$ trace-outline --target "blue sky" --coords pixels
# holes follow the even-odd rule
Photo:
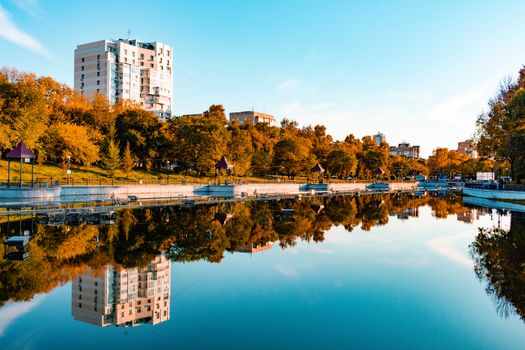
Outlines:
[[[214,103],[222,103],[228,111],[254,109],[297,120],[302,125],[322,123],[337,140],[351,133],[359,137],[382,131],[391,145],[404,141],[421,145],[423,155],[427,157],[436,146],[456,148],[458,142],[472,135],[477,115],[485,109],[488,98],[493,95],[503,77],[516,74],[525,61],[525,48],[523,44],[525,1],[349,1],[270,0],[248,1],[77,1],[0,0],[0,66],[12,66],[41,75],[48,75],[72,86],[74,49],[77,44],[103,39],[132,36],[143,40],[164,42],[174,47],[174,110],[176,114],[201,112]]]

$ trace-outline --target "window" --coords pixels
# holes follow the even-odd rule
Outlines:
[[[81,80],[85,79],[84,78],[84,74],[81,74]]]
[[[98,62],[97,66],[97,69],[100,70],[100,64]]]
[[[78,299],[81,300],[82,299],[82,295],[80,293]]]
[[[80,88],[83,89],[84,88],[84,84],[82,81]]]
[[[129,315],[132,315],[132,310],[129,310]]]
[[[97,89],[97,93],[100,93],[100,89]]]
[[[150,55],[149,60],[152,61],[154,60],[154,56]]]
[[[132,57],[135,57],[135,52],[132,52]]]
[[[97,59],[99,60],[100,59],[100,55],[97,55]]]
[[[81,58],[81,62],[84,63],[85,62],[85,58]]]
[[[150,67],[153,68],[155,66],[152,64],[150,64]]]
[[[84,66],[81,66],[81,70],[84,71]]]
[[[170,51],[168,50],[167,49],[166,54],[169,58],[170,54]]]
[[[127,64],[127,58],[126,58],[124,60]]]
[[[97,80],[97,85],[100,85],[100,80]]]
[[[140,66],[144,66],[144,62],[141,61],[140,64]]]
[[[80,308],[82,308],[82,303],[79,303],[78,306]]]
[[[121,312],[121,317],[124,317],[124,312]]]
[[[144,55],[142,52],[140,55],[140,59],[144,59]]]
[[[132,60],[132,63],[135,64],[135,60]]]
[[[162,63],[162,57],[160,57],[159,62],[160,63]]]
[[[100,77],[100,72],[97,72],[97,77]]]

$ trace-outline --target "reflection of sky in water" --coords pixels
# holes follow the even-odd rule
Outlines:
[[[390,216],[388,226],[375,227],[369,233],[356,228],[350,233],[340,226],[327,232],[323,243],[297,242],[296,246],[283,251],[276,243],[272,249],[252,254],[241,253],[227,254],[221,264],[202,263],[172,264],[171,316],[169,321],[153,326],[146,325],[132,328],[111,327],[101,328],[73,320],[71,313],[71,284],[54,290],[44,297],[25,304],[12,304],[0,310],[0,348],[86,348],[101,347],[138,348],[155,347],[189,349],[304,348],[315,349],[366,348],[453,348],[470,349],[521,348],[525,339],[524,324],[514,316],[508,319],[499,318],[492,302],[475,276],[469,254],[469,247],[480,226],[488,227],[498,223],[486,214],[472,225],[459,221],[452,214],[446,219],[433,219],[428,207],[420,208],[420,217],[402,221]],[[503,226],[508,227],[509,217],[501,219]]]

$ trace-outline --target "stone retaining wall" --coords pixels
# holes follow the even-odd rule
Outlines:
[[[196,195],[227,196],[246,194],[250,196],[257,194],[291,194],[309,191],[323,192],[327,190],[339,192],[361,190],[366,190],[367,183],[341,183],[313,184],[309,185],[296,183],[255,183],[232,186],[198,185],[135,185],[113,186],[68,186],[44,188],[20,188],[0,189],[0,199],[29,199],[60,200],[65,202],[80,201],[107,200],[113,197],[118,198],[126,198],[130,196],[135,196],[139,199],[150,198],[169,198],[186,196],[188,197]],[[392,183],[389,187],[393,190],[408,190],[414,187],[415,183]]]
[[[46,200],[57,200],[60,195],[60,187],[47,187],[29,188],[31,187],[23,188],[12,187],[10,188],[0,188],[0,200],[27,200],[31,199]]]

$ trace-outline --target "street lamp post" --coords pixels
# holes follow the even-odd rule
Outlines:
[[[168,159],[167,161],[168,172],[167,177],[167,182],[169,185],[169,175],[171,170],[170,166],[170,162]]]
[[[67,166],[67,183],[69,186],[70,182],[70,178],[71,170],[70,171],[71,163],[71,156],[68,155],[67,157],[68,161]]]

